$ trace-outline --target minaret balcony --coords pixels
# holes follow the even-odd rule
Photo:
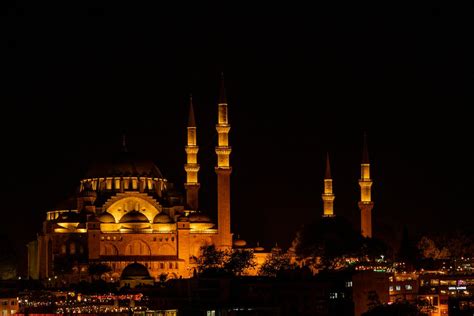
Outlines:
[[[225,134],[229,133],[230,129],[231,129],[230,125],[226,124],[217,124],[216,127],[217,132],[220,134]]]
[[[199,150],[199,147],[197,146],[186,146],[185,149],[186,153],[189,154],[197,154]]]
[[[219,155],[230,155],[231,151],[231,147],[229,146],[225,146],[227,147],[216,147],[215,150],[216,154]]]
[[[186,164],[184,169],[185,169],[186,172],[195,172],[197,173],[200,169],[200,165],[196,164]]]

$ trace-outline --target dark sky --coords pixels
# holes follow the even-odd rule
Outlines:
[[[200,148],[201,205],[206,213],[215,214],[215,124],[219,72],[225,71],[231,125],[232,161],[232,230],[244,238],[269,245],[276,242],[287,247],[299,226],[321,215],[322,209],[321,195],[325,152],[330,151],[333,170],[336,214],[347,217],[358,227],[358,180],[363,130],[367,131],[373,172],[374,228],[377,237],[396,239],[404,224],[413,232],[420,233],[470,228],[474,219],[472,196],[474,174],[473,169],[472,115],[468,111],[473,103],[472,3],[444,3],[436,1],[340,3],[318,5],[265,3],[245,5],[240,1],[218,2],[196,2],[191,7],[183,3],[167,7],[157,0],[154,5],[92,1],[31,2],[18,1],[2,12],[1,61],[1,125],[3,166],[1,231],[7,234],[20,249],[39,232],[47,209],[72,193],[88,164],[96,158],[114,154],[120,147],[122,132],[128,135],[129,150],[151,157],[169,180],[181,187],[184,180],[184,145],[188,94],[193,92]]]

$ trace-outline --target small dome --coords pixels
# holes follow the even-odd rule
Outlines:
[[[131,211],[127,213],[120,219],[120,223],[149,223],[149,221],[147,217],[142,213],[138,211]]]
[[[157,224],[162,223],[171,223],[172,221],[169,215],[165,213],[160,213],[156,215],[153,221],[153,223]]]
[[[254,251],[259,252],[263,252],[265,249],[264,248],[260,246],[259,242],[257,242],[257,244],[255,248],[254,247]]]
[[[148,269],[143,265],[135,262],[135,263],[130,264],[124,268],[121,275],[121,279],[149,279],[150,275]]]
[[[99,221],[103,223],[115,223],[115,219],[113,215],[107,212],[103,212],[99,217]]]
[[[234,241],[234,246],[239,247],[245,247],[247,243],[246,242],[246,241],[242,239],[238,239]]]
[[[194,213],[189,216],[189,221],[193,223],[207,223],[211,222],[210,218],[206,215],[201,213],[196,212],[198,213]]]

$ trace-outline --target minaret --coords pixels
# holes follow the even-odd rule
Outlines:
[[[187,176],[185,185],[186,191],[186,198],[187,206],[192,210],[198,210],[198,193],[200,185],[198,181],[198,172],[200,168],[197,160],[197,156],[199,148],[197,145],[196,127],[193,107],[192,96],[190,96],[190,101],[188,122],[187,131],[187,144],[185,147],[186,154],[187,156],[187,160],[184,168]]]
[[[329,153],[327,153],[326,166],[326,170],[324,180],[324,193],[322,194],[323,204],[323,217],[334,217],[333,204],[334,198],[335,200],[335,196],[333,193],[332,181],[329,158]]]
[[[225,92],[224,79],[223,74],[222,74],[220,86],[220,93],[218,103],[218,121],[216,128],[218,135],[218,144],[215,150],[217,155],[217,165],[215,169],[217,174],[217,198],[218,220],[218,226],[219,242],[217,247],[222,249],[232,247],[232,235],[230,231],[230,175],[232,170],[229,158],[231,151],[231,147],[229,146],[228,135],[230,129],[230,125],[228,121],[228,106]]]
[[[358,204],[359,208],[361,211],[361,233],[363,237],[372,237],[372,227],[371,212],[374,205],[371,199],[371,191],[372,181],[370,177],[370,166],[367,145],[367,138],[365,133],[364,135],[364,140],[362,157],[361,168],[361,180],[360,178],[359,183],[361,190],[361,198]]]

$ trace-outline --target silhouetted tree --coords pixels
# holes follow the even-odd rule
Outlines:
[[[368,292],[368,305],[367,303],[368,309],[369,311],[380,305],[381,305],[377,292],[372,290]]]
[[[404,227],[403,229],[399,252],[398,253],[398,259],[405,262],[407,270],[413,270],[417,265],[419,261],[420,255],[418,248],[417,249],[416,244],[410,236],[409,236],[407,227]]]
[[[289,254],[281,252],[272,252],[267,258],[263,265],[260,267],[259,274],[265,276],[275,277],[281,272],[292,269],[293,267],[290,260],[291,259]]]
[[[16,268],[17,264],[17,258],[12,246],[12,244],[8,239],[6,235],[0,235],[0,280],[11,279],[15,278],[17,272]]]
[[[386,304],[377,306],[362,314],[362,316],[427,316],[427,314],[421,312],[416,305],[405,302],[398,302],[388,305]]]
[[[335,217],[333,218],[322,218],[312,223],[305,226],[297,232],[296,238],[293,242],[293,247],[297,256],[305,260],[318,269],[329,269],[340,268],[345,261],[340,259],[351,257],[373,259],[387,254],[388,247],[382,241],[372,238],[363,238],[359,232],[355,231],[350,223],[342,217]]]
[[[201,274],[218,274],[237,275],[241,275],[245,270],[256,266],[255,256],[252,250],[242,249],[234,249],[229,251],[217,250],[214,245],[202,247],[202,254],[198,259],[198,272]]]
[[[229,252],[226,259],[224,266],[224,270],[234,275],[240,276],[246,269],[252,268],[256,267],[255,256],[252,250],[242,249],[235,249]]]
[[[91,277],[96,280],[100,278],[103,274],[111,271],[112,270],[111,267],[105,264],[97,263],[99,264],[90,264],[88,268],[88,272]]]
[[[71,273],[74,265],[74,261],[66,256],[55,256],[53,263],[53,270],[56,275],[59,275]]]

